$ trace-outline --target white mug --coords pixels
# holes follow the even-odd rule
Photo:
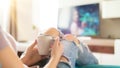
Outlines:
[[[40,35],[39,37],[38,35],[37,41],[38,45],[37,46],[39,55],[48,55],[50,50],[50,45],[54,44],[53,43],[53,37],[51,36],[44,35]]]

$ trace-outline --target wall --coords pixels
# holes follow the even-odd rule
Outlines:
[[[22,41],[33,40],[34,39],[35,31],[33,29],[32,16],[32,0],[17,0],[17,21],[18,25],[17,23],[18,29],[18,41]]]
[[[41,0],[17,0],[18,2],[16,3],[18,3],[17,7],[18,15],[17,14],[18,20],[18,39],[19,41],[24,40],[33,40],[35,37],[38,31],[34,31],[32,27],[33,27],[33,23],[38,26],[41,31],[46,29],[50,27],[57,27],[57,17],[58,19],[57,13],[58,1],[56,0],[43,0],[45,1]],[[120,30],[119,32],[120,26],[119,28],[120,22],[119,24],[120,20],[120,19],[103,19],[105,20],[101,20],[100,31],[100,36],[106,38],[110,35],[112,37],[116,38],[120,38],[120,34],[119,36]],[[80,5],[94,3],[99,3],[103,1],[104,0],[59,0],[59,7],[67,7],[71,6]]]
[[[3,10],[1,6],[0,7],[0,27],[2,25],[3,19]]]
[[[103,8],[102,13],[102,17],[105,18],[113,18],[120,17],[120,0],[112,0],[110,1],[103,1],[101,4],[102,10]],[[110,11],[112,12],[107,12]]]
[[[120,38],[120,18],[116,19],[118,18],[114,19],[106,19],[102,20],[101,25],[100,29],[101,28],[100,30],[101,36],[101,37],[106,38]]]
[[[33,22],[38,26],[41,31],[43,31],[50,27],[56,27],[57,25],[58,11],[58,0],[33,0]]]
[[[102,19],[101,17],[100,31],[100,37],[105,38],[109,38],[107,37],[112,38],[120,38],[120,34],[119,36],[120,33],[120,29],[119,31],[120,27],[119,28],[120,24],[120,18],[114,19]],[[93,3],[100,3],[105,0],[59,0],[59,7],[61,7],[59,8],[72,6],[81,5]],[[101,11],[101,9],[99,10]],[[101,8],[101,7],[100,6],[100,8]],[[100,12],[100,13],[101,13],[102,12]]]
[[[8,27],[8,25],[7,25],[9,21],[9,17],[10,5],[10,0],[0,0],[0,25],[5,31],[9,30],[7,29]]]
[[[87,4],[94,3],[98,3],[104,0],[59,0],[59,7],[66,7],[79,5]]]
[[[57,25],[58,5],[58,0],[17,0],[17,14],[18,30],[18,41],[27,41],[35,39],[36,35],[37,37],[38,32],[41,32],[45,30],[50,27],[56,27]],[[35,25],[40,29],[33,30],[33,25]]]

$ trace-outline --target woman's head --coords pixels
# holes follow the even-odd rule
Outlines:
[[[77,8],[73,9],[73,19],[72,20],[77,23],[79,18],[79,14],[77,9],[75,9]]]
[[[76,23],[79,28],[81,25],[80,18],[80,14],[79,9],[80,8],[77,7],[73,8],[72,15],[72,22]]]

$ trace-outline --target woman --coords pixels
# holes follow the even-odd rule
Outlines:
[[[81,35],[84,31],[81,27],[81,22],[79,21],[80,17],[79,12],[77,7],[76,6],[73,10],[72,14],[73,18],[72,16],[72,21],[70,27],[71,34],[76,35]]]
[[[2,68],[24,68],[28,66],[26,66],[22,63],[26,62],[26,65],[30,65],[42,59],[42,56],[38,55],[38,53],[35,47],[35,46],[37,43],[36,41],[30,46],[26,52],[25,56],[20,60],[15,52],[11,47],[11,45],[12,45],[10,41],[7,37],[5,33],[1,28],[0,26],[0,63],[2,64]],[[51,53],[51,57],[49,62],[48,63],[44,68],[56,68],[57,65],[60,59],[63,52],[63,47],[59,41],[59,38],[57,38],[54,43]],[[36,56],[33,56],[34,55]]]

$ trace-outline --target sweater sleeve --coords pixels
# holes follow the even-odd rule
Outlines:
[[[10,46],[15,50],[13,51],[17,52],[16,48],[17,44],[17,41],[13,38],[14,37],[9,34],[10,33],[5,32],[4,33],[9,41],[11,45]]]
[[[1,27],[0,28],[0,50],[4,49],[5,47],[10,45],[9,41],[8,40]]]

